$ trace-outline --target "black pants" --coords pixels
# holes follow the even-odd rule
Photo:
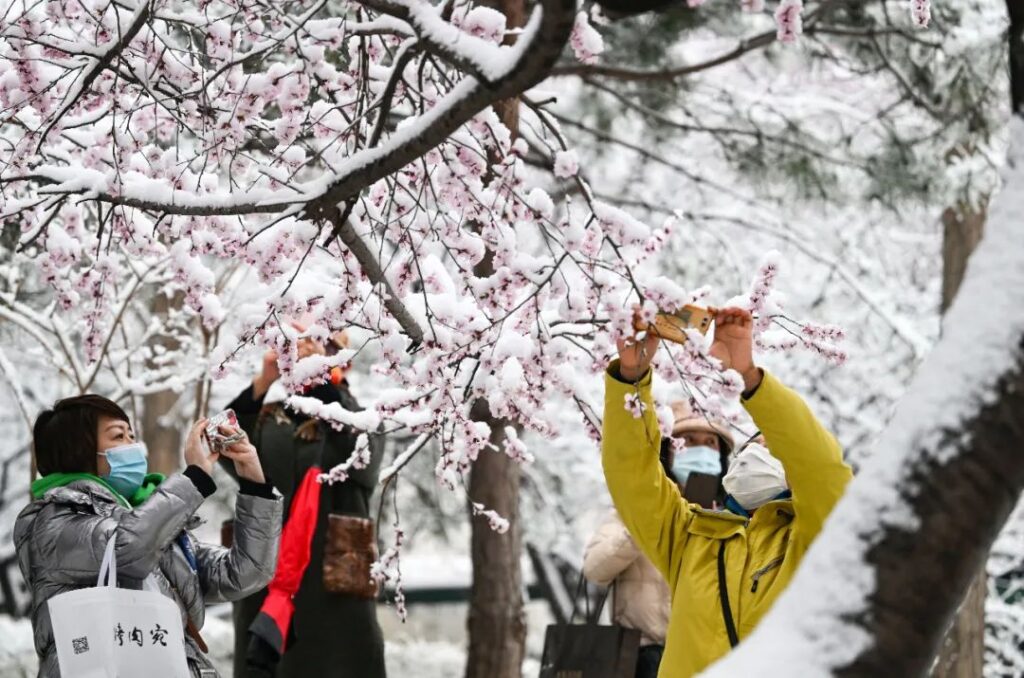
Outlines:
[[[636,678],[657,678],[658,671],[664,650],[664,647],[660,645],[648,645],[640,648],[638,658],[636,672]]]

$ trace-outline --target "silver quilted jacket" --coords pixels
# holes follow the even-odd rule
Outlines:
[[[143,504],[128,510],[103,485],[80,479],[47,492],[43,497],[29,504],[16,519],[14,537],[20,569],[31,592],[31,617],[36,651],[40,659],[39,678],[60,678],[47,603],[49,598],[74,589],[95,586],[105,547],[110,536],[117,532],[116,553],[119,587],[141,589],[143,580],[152,575],[161,592],[175,601],[181,610],[183,628],[190,619],[198,630],[203,627],[206,603],[238,600],[264,587],[273,577],[281,528],[282,499],[275,491],[275,500],[241,493],[237,497],[234,542],[231,549],[198,542],[186,531],[199,523],[196,512],[204,498],[191,480],[183,475],[169,476]],[[186,650],[190,671],[195,678],[218,676],[193,639],[186,634]],[[185,529],[198,566],[194,571],[177,539]]]

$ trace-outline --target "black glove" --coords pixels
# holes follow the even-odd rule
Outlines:
[[[280,660],[280,654],[260,636],[250,633],[246,659],[247,678],[275,678],[277,667]]]

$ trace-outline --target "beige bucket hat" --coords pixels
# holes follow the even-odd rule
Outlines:
[[[671,404],[674,417],[674,422],[672,434],[674,437],[687,432],[704,432],[714,434],[718,436],[722,445],[721,450],[727,454],[731,454],[735,444],[734,439],[724,423],[718,420],[710,419],[705,415],[694,411],[687,401],[676,401]]]

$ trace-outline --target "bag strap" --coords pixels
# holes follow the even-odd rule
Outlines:
[[[572,624],[574,621],[579,610],[579,604],[580,596],[584,594],[584,614],[589,617],[589,600],[585,595],[585,578],[581,570],[573,599],[572,609],[568,620],[568,624]]]
[[[739,638],[735,626],[728,595],[727,583],[725,565],[725,555],[726,541],[722,539],[718,556],[718,571],[719,589],[722,612],[731,647],[734,648],[739,644]]]
[[[116,530],[110,533],[99,572],[97,583],[97,587],[109,586],[113,587],[117,587],[117,576],[115,551],[116,545]]]
[[[593,618],[593,623],[598,624],[606,602],[611,595],[614,601],[614,591],[615,585],[614,580],[605,590],[599,599]],[[614,602],[613,603],[613,610],[614,608]]]
[[[581,596],[584,602],[584,624],[598,623],[605,604],[609,594],[612,590],[614,583],[608,586],[597,601],[598,602],[592,616],[590,608],[590,599],[587,590],[585,577],[582,572],[579,576],[574,598],[572,611],[568,620],[569,625],[573,623],[579,610],[579,603]]]

